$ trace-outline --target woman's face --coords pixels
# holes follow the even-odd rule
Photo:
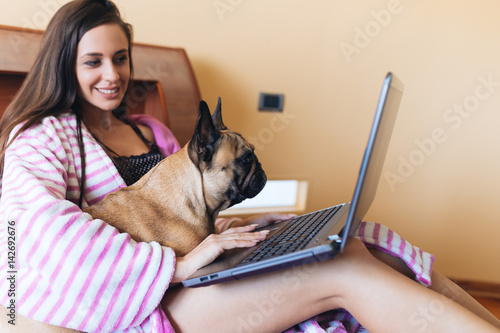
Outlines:
[[[80,41],[77,48],[76,65],[76,73],[78,84],[78,95],[82,99],[83,103],[82,107],[84,112],[90,108],[97,108],[98,110],[111,111],[117,108],[120,104],[127,89],[128,82],[130,77],[129,48],[127,37],[119,25],[115,24],[106,24],[94,28],[86,32]]]

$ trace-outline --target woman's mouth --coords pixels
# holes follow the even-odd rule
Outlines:
[[[107,95],[116,94],[119,90],[119,88],[106,89],[96,88],[96,90],[105,95]]]

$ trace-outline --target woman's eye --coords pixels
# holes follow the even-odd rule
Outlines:
[[[97,66],[100,62],[100,60],[89,60],[91,61],[86,61],[85,64],[92,67]]]
[[[127,62],[128,58],[127,56],[121,56],[123,57],[116,58],[115,61],[118,64],[122,64],[126,62]]]

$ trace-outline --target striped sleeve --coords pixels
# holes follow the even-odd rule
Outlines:
[[[3,228],[0,238],[0,246],[6,247],[5,225],[8,220],[15,224],[17,285],[16,290],[16,309],[19,314],[44,322],[83,331],[108,332],[144,325],[152,325],[151,315],[156,314],[160,321],[166,319],[159,305],[173,275],[175,264],[175,256],[172,250],[161,246],[157,243],[136,243],[128,234],[120,233],[113,227],[82,212],[75,203],[75,196],[68,200],[68,193],[78,188],[78,176],[80,169],[75,160],[72,138],[64,134],[65,128],[55,128],[31,129],[23,132],[12,144],[6,152],[0,211]],[[105,166],[100,158],[89,149],[87,168],[90,176]],[[113,180],[108,177],[98,177],[88,185],[107,191],[106,186],[115,187]],[[0,302],[5,305],[9,302],[7,280],[3,276],[0,281]],[[0,256],[0,268],[3,275],[7,274],[7,256],[2,250]]]

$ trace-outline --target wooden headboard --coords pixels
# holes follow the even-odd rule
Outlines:
[[[130,92],[129,109],[130,113],[147,113],[162,121],[169,126],[181,145],[187,143],[192,135],[198,114],[198,105],[201,97],[195,75],[185,50],[181,48],[165,47],[141,44],[134,44],[133,49],[134,80]],[[26,74],[30,69],[40,47],[43,31],[24,29],[0,25],[0,116],[2,116],[5,110],[22,83]]]

